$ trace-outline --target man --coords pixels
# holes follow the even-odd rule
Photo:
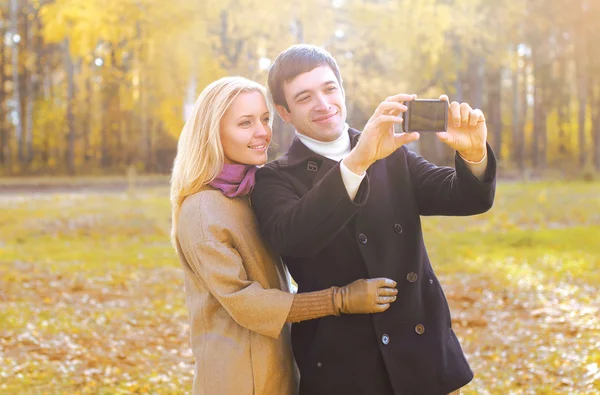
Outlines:
[[[360,278],[386,276],[398,282],[397,301],[383,314],[331,317],[294,324],[292,330],[293,351],[301,373],[300,394],[446,395],[469,383],[473,375],[452,328],[448,304],[427,256],[420,223],[420,215],[470,215],[485,212],[492,206],[495,188],[495,158],[486,141],[487,131],[483,113],[466,104],[450,103],[448,132],[438,133],[438,138],[456,151],[455,168],[434,166],[407,149],[404,145],[419,138],[419,133],[394,134],[394,125],[403,122],[399,115],[408,108],[401,103],[414,99],[415,95],[400,94],[389,97],[379,105],[361,133],[345,125],[346,115],[345,98],[339,68],[329,53],[314,46],[298,45],[287,49],[278,56],[269,72],[269,89],[278,112],[284,121],[295,126],[296,136],[287,154],[259,170],[252,201],[263,235],[283,259],[299,286],[299,292],[307,292],[345,284]]]

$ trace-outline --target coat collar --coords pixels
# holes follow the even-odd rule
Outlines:
[[[276,161],[280,167],[291,167],[305,163],[310,160],[321,162],[329,159],[321,155],[315,153],[308,148],[295,136],[291,145],[286,154],[285,154]],[[358,141],[361,134],[358,130],[349,127],[348,132],[350,136],[351,146],[353,149]]]

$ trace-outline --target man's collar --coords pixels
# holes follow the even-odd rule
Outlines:
[[[277,163],[282,167],[292,167],[304,163],[309,160],[316,160],[321,161],[326,158],[323,156],[315,153],[308,148],[295,136],[292,143],[286,154],[277,160]],[[349,127],[348,131],[350,138],[352,149],[356,145],[361,133],[357,130]]]

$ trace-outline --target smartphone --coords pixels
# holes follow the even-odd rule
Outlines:
[[[448,102],[443,100],[427,99],[418,99],[403,103],[409,108],[403,115],[404,122],[402,127],[404,132],[444,132],[447,130],[448,114]]]

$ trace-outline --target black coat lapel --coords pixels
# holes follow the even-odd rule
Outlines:
[[[301,172],[303,180],[307,181],[311,188],[316,184],[334,167],[339,163],[335,161],[313,152],[307,147],[295,136],[286,154],[277,160],[279,166],[285,168],[298,167],[297,171]],[[355,147],[361,133],[354,129],[349,129],[348,132],[350,136],[351,146]],[[301,171],[300,167],[305,167]]]

